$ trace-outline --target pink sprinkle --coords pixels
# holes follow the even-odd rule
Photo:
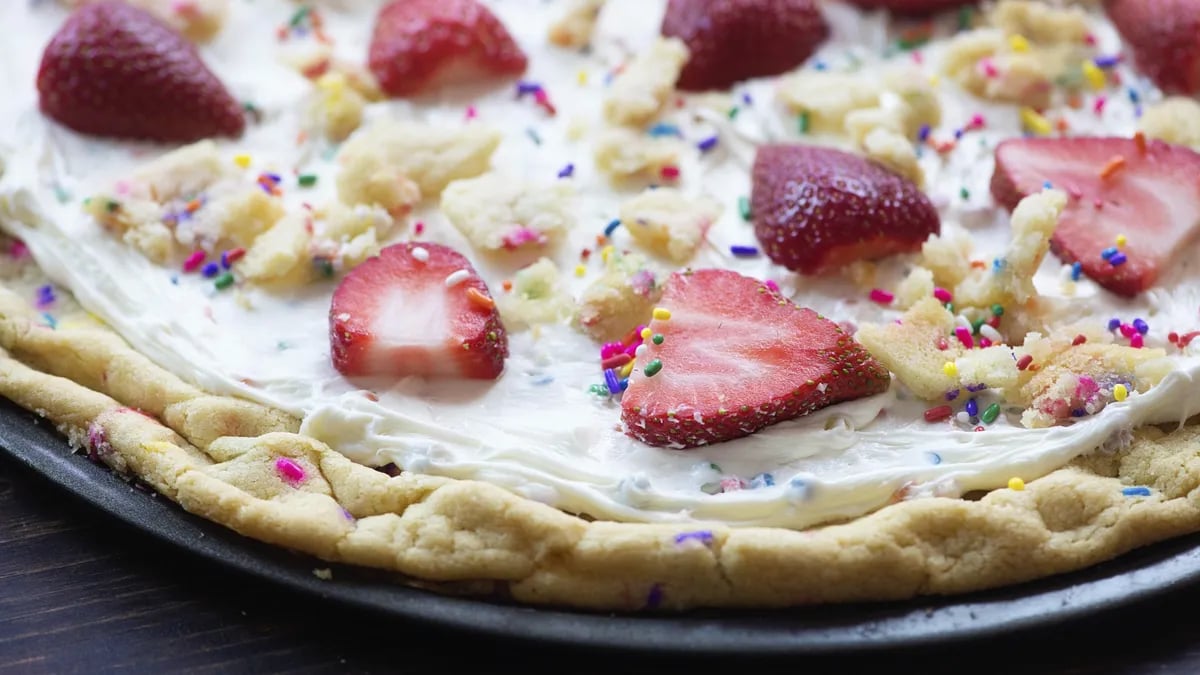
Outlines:
[[[1130,345],[1132,348],[1139,349],[1143,348],[1144,344],[1144,340],[1143,336],[1139,333],[1134,333],[1134,335],[1130,337]]]
[[[466,109],[466,118],[469,120],[477,118],[477,109],[473,106],[468,106]]]
[[[1136,330],[1132,325],[1127,323],[1120,324],[1119,330],[1122,336],[1130,340],[1135,334],[1138,334]]]
[[[680,175],[680,169],[675,166],[668,165],[663,167],[660,171],[662,177],[667,180],[676,180]]]
[[[986,77],[993,78],[998,75],[998,71],[990,58],[985,58],[980,61],[980,65]]]
[[[914,50],[911,54],[914,61],[917,65],[923,64],[924,61],[923,54],[919,51]]]
[[[534,92],[534,96],[536,103],[550,115],[552,116],[556,115],[556,109],[549,99],[549,98],[544,89],[539,88],[538,90]]]
[[[985,337],[981,337],[979,341],[980,348],[985,349],[989,347],[993,344],[989,338]]]
[[[185,260],[182,267],[184,272],[195,272],[202,264],[206,257],[205,251],[200,250],[196,250]]]
[[[1094,103],[1093,108],[1095,114],[1100,115],[1103,111],[1107,102],[1107,98],[1102,95],[1097,97]]]
[[[953,296],[949,290],[941,287],[935,287],[933,294],[936,299],[943,304],[946,303],[952,302]]]
[[[1092,46],[1096,45],[1097,41],[1095,36],[1091,33],[1087,33],[1084,38],[1085,44]]]
[[[765,282],[766,287],[775,293],[780,293],[781,290],[777,283],[773,280],[768,279]]]
[[[15,259],[21,259],[28,255],[29,250],[26,244],[20,240],[14,240],[9,247],[9,255]]]
[[[974,346],[974,342],[970,331],[967,327],[959,326],[955,330],[955,335],[962,345],[967,349],[972,349]]]
[[[870,300],[879,304],[886,305],[891,304],[894,300],[894,294],[878,288],[874,288],[869,295]]]
[[[977,113],[973,115],[968,125],[968,129],[982,129],[985,125],[985,120],[982,115]]]
[[[128,194],[130,190],[130,184],[126,181],[122,180],[116,182],[114,186],[115,191],[120,195],[124,195]]]
[[[304,481],[306,477],[305,471],[300,465],[290,458],[281,456],[276,459],[275,466],[277,472],[284,481],[294,484],[297,484]]]
[[[1078,200],[1082,198],[1082,193],[1079,188],[1073,185],[1068,185],[1066,189],[1070,197],[1074,200]]]
[[[601,347],[600,354],[602,360],[609,358],[624,351],[624,345],[619,342],[608,342]]]
[[[420,235],[424,232],[425,228],[425,224],[421,221],[417,221],[414,225],[414,232],[416,235]]]
[[[949,344],[947,340],[943,337],[938,337],[937,342],[936,340],[935,345],[939,351],[944,351],[949,348]]]

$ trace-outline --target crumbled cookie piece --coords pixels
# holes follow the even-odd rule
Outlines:
[[[1170,97],[1148,106],[1140,120],[1140,125],[1146,136],[1175,144],[1187,146],[1200,151],[1200,103],[1188,97]]]
[[[311,216],[306,213],[291,213],[284,217],[272,227],[260,236],[248,250],[245,256],[236,266],[245,279],[262,284],[297,285],[309,282],[312,275],[311,257],[309,253],[313,226]]]
[[[927,297],[915,303],[897,322],[881,324],[863,324],[854,336],[917,397],[931,401],[943,400],[946,395],[959,389],[959,381],[956,368],[946,366],[954,363],[963,353],[962,345],[950,337],[955,327],[955,318],[936,298]]]
[[[951,39],[943,55],[942,72],[972,94],[992,100],[1022,104],[1036,108],[1043,108],[1049,104],[1052,91],[1054,73],[1044,59],[1031,51],[1013,52],[1003,31],[995,28],[983,28],[960,34]]]
[[[381,243],[394,227],[395,221],[389,212],[378,206],[357,205],[353,207],[334,202],[318,212],[309,246],[310,257],[315,261],[327,263],[335,270],[349,270],[380,251]]]
[[[875,80],[862,74],[850,74],[806,69],[784,77],[780,81],[777,95],[781,102],[793,113],[806,115],[809,129],[815,133],[843,133],[847,116],[854,111],[878,107],[884,90]]]
[[[940,99],[929,78],[918,67],[905,65],[891,67],[884,71],[882,81],[886,91],[881,101],[884,108],[896,110],[905,125],[904,134],[911,139],[916,138],[922,127],[936,127],[942,119]],[[891,101],[889,97],[895,97],[895,102]]]
[[[339,156],[345,178],[339,177],[339,193],[343,201],[349,203],[374,203],[347,196],[343,189],[358,175],[371,175],[383,168],[395,176],[403,176],[415,183],[424,197],[438,196],[451,181],[480,175],[488,170],[492,156],[502,139],[502,134],[495,129],[477,124],[468,124],[459,128],[437,127],[413,122],[384,119],[370,125],[351,137],[343,146]]]
[[[676,38],[660,38],[648,49],[640,54],[620,72],[612,82],[604,99],[604,116],[610,123],[619,125],[644,126],[654,119],[662,110],[673,92],[675,83],[688,56],[688,50],[682,41]]]
[[[561,47],[574,48],[581,48],[590,43],[597,20],[606,0],[568,0],[567,6],[560,18],[552,23],[548,31],[548,38],[550,42]]]
[[[454,181],[442,193],[441,208],[444,215],[468,240],[475,248],[485,251],[499,251],[551,245],[562,239],[575,223],[573,203],[574,189],[567,181],[560,181],[546,185],[534,185],[497,173],[488,173],[477,177]]]
[[[401,165],[389,161],[383,152],[362,152],[355,155],[353,160],[344,162],[336,178],[339,201],[348,205],[379,206],[397,218],[409,213],[421,198],[421,190],[405,173]]]
[[[638,254],[612,251],[605,254],[605,272],[584,290],[578,302],[575,321],[582,331],[597,341],[610,341],[619,339],[635,326],[649,320],[652,310],[662,294],[662,289],[653,270],[648,267],[646,259]]]
[[[931,236],[922,246],[921,257],[923,266],[931,271],[937,285],[950,289],[954,288],[971,273],[970,255],[973,248],[969,238],[943,234]]]
[[[1031,404],[1022,417],[1022,425],[1031,428],[1042,428],[1072,419],[1097,413],[1111,401],[1121,397],[1113,392],[1119,385],[1129,393],[1144,393],[1157,384],[1170,368],[1169,363],[1164,369],[1165,351],[1158,349],[1138,349],[1121,345],[1088,342],[1063,349],[1054,353],[1045,361],[1036,364],[1040,366],[1021,388],[1021,396]]]
[[[306,45],[303,51],[286,53],[282,58],[289,65],[301,74],[315,83],[326,75],[337,75],[344,81],[346,86],[367,101],[376,102],[386,98],[373,74],[361,63],[336,57],[331,45],[320,43],[313,45]]]
[[[862,147],[868,157],[892,171],[908,179],[918,186],[924,185],[924,173],[920,166],[915,148],[909,140],[896,131],[878,126],[868,133],[862,142]]]
[[[976,387],[983,386],[994,389],[999,389],[1010,392],[1018,386],[1020,378],[1020,371],[1012,348],[1004,345],[994,345],[986,348],[966,350],[955,361],[958,380],[966,387]]]
[[[506,329],[517,330],[531,326],[557,323],[570,317],[573,298],[562,289],[559,269],[552,260],[543,257],[536,262],[518,271],[515,275],[509,292],[497,295],[495,299]]]
[[[987,21],[1009,36],[1019,36],[1038,45],[1083,44],[1089,33],[1086,12],[1078,7],[1055,7],[1045,2],[1032,0],[1000,0],[987,14]]]
[[[927,268],[918,266],[912,269],[898,285],[895,294],[895,300],[896,306],[902,309],[907,309],[923,298],[932,297],[935,290],[934,273]]]
[[[361,125],[366,99],[358,92],[349,86],[345,76],[339,73],[328,73],[318,78],[315,83],[317,91],[316,98],[311,107],[311,114],[327,139],[334,142],[342,142]]]
[[[644,135],[624,127],[613,127],[598,134],[594,146],[594,158],[598,168],[614,180],[644,179],[653,181],[662,179],[664,171],[678,166],[683,143],[674,137]]]
[[[678,264],[686,263],[693,258],[707,231],[719,217],[722,209],[719,203],[706,196],[692,198],[673,188],[646,189],[620,206],[620,217],[622,224],[638,244],[657,255],[664,257]]]

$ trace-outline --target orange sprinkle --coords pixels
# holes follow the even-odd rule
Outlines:
[[[307,140],[307,133],[302,130],[298,132],[296,140],[296,144],[300,145],[304,144]]]
[[[602,234],[598,234],[595,238],[596,244],[599,246],[604,246],[607,241],[607,237]]]
[[[1065,118],[1059,118],[1056,120],[1055,127],[1059,132],[1064,133],[1068,131],[1070,127],[1068,120]]]
[[[1102,169],[1099,174],[1101,178],[1108,178],[1114,175],[1124,167],[1126,163],[1126,157],[1118,155],[1110,159]]]
[[[1146,153],[1146,138],[1144,133],[1140,130],[1135,133],[1134,139],[1136,146],[1140,155]]]
[[[504,280],[502,283],[503,290],[507,292],[511,292],[513,285],[512,281],[508,280]]]
[[[471,302],[485,310],[489,310],[495,307],[495,303],[493,299],[488,296],[474,287],[469,287],[467,290],[467,294],[468,298]]]
[[[1073,93],[1068,96],[1067,102],[1068,106],[1074,109],[1080,109],[1083,104],[1083,98],[1077,93]]]
[[[199,200],[193,199],[187,203],[186,207],[186,211],[190,213],[194,213],[201,208],[201,204]]]
[[[975,269],[986,269],[987,265],[984,261],[980,260],[972,260],[970,263],[971,267]]]

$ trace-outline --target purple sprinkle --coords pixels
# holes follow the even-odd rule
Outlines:
[[[518,96],[522,96],[536,93],[542,90],[542,86],[536,83],[523,81],[517,83],[517,92]]]
[[[918,139],[922,142],[926,141],[929,137],[931,133],[931,128],[929,124],[924,124],[919,128],[918,135]]]
[[[1143,335],[1147,334],[1149,330],[1149,326],[1147,322],[1140,318],[1135,318],[1132,323],[1133,327],[1137,330],[1137,332]]]
[[[1107,325],[1109,331],[1117,330],[1121,326],[1122,322],[1119,318],[1114,318],[1110,319]]]
[[[56,298],[53,287],[48,284],[42,286],[37,289],[37,298],[36,302],[38,308],[43,308],[55,302]]]
[[[604,371],[605,384],[610,394],[615,395],[621,392],[620,382],[614,369],[610,368]]]
[[[758,248],[754,246],[744,245],[731,245],[730,250],[731,254],[735,256],[757,256],[759,252]]]
[[[945,397],[945,401],[953,401],[957,399],[961,393],[959,389],[957,389],[946,392]]]
[[[1113,267],[1116,267],[1125,264],[1127,261],[1127,256],[1123,253],[1118,253],[1110,257],[1108,261]]]
[[[707,152],[715,148],[718,142],[718,136],[714,135],[700,141],[697,145],[698,149],[703,152]]]
[[[708,530],[702,530],[700,531],[693,531],[681,533],[675,536],[675,543],[678,545],[690,540],[698,541],[707,546],[711,544],[714,538],[712,532]]]
[[[568,163],[559,171],[557,175],[559,179],[567,178],[572,176],[574,172],[574,163]]]
[[[752,97],[750,93],[747,92],[742,94],[742,100],[743,104],[748,105],[752,105],[753,101]]]
[[[279,174],[267,172],[262,175],[267,177],[272,183],[278,184],[282,181],[282,177]]]
[[[663,598],[663,590],[661,584],[655,583],[650,589],[647,595],[646,602],[646,607],[651,609],[656,608],[661,605]]]
[[[201,273],[206,278],[214,278],[220,271],[220,264],[216,262],[209,262],[202,267]]]
[[[1118,54],[1114,55],[1108,55],[1098,56],[1093,59],[1093,63],[1098,67],[1103,68],[1109,68],[1114,67],[1120,63],[1121,59],[1121,55]]]
[[[973,393],[981,391],[988,388],[987,387],[986,383],[979,383],[975,384],[967,385],[966,388],[968,391]]]
[[[286,481],[293,484],[300,483],[305,479],[306,475],[304,470],[300,465],[290,458],[281,456],[276,459],[275,464],[275,468],[280,477]]]

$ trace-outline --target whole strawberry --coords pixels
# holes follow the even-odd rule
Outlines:
[[[926,195],[913,182],[861,157],[830,148],[795,144],[778,144],[759,147],[753,168],[751,202],[755,233],[765,253],[776,263],[804,274],[819,274],[859,260],[876,259],[899,253],[918,251],[929,236],[940,232],[940,216]]]
[[[670,312],[670,318],[655,318],[648,327],[658,338],[647,342],[636,358],[634,370],[621,400],[623,423],[627,434],[650,445],[680,449],[712,444],[748,435],[766,427],[837,403],[883,392],[890,384],[890,372],[835,323],[818,315],[814,310],[799,307],[758,281],[729,270],[707,269],[671,275],[659,304]]]
[[[492,78],[521,75],[527,66],[526,56],[497,17],[477,0],[393,0],[383,6],[377,17],[369,50],[368,65],[384,92],[393,97],[409,96],[433,89],[442,84],[467,81],[485,81]]]
[[[1200,94],[1200,0],[1107,0],[1105,8],[1110,18],[1132,50],[1137,67],[1167,93]]]
[[[686,90],[727,89],[740,80],[780,74],[801,65],[829,35],[829,28],[815,0],[669,0],[661,28],[662,36],[681,38],[688,47],[689,57],[678,80],[678,88]]]
[[[118,1],[108,0],[85,5],[71,14],[44,50],[37,78],[40,107],[44,114],[75,131],[90,135],[167,142],[188,142],[215,136],[239,136],[244,130],[245,121],[242,108],[203,62],[194,46],[179,34],[147,12]]]

